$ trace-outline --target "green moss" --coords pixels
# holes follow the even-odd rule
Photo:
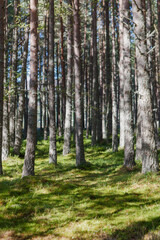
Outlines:
[[[160,239],[160,218],[159,214],[160,210],[160,179],[158,174],[149,174],[143,175],[140,173],[141,169],[141,163],[137,163],[137,165],[133,171],[128,171],[123,167],[123,149],[116,153],[112,153],[111,149],[103,143],[99,146],[91,147],[91,140],[85,140],[85,153],[88,164],[79,170],[75,166],[75,152],[73,147],[70,155],[66,157],[62,156],[63,141],[62,137],[57,139],[58,161],[58,166],[50,165],[48,157],[49,141],[39,141],[37,146],[35,166],[36,176],[21,179],[21,175],[23,163],[23,158],[12,157],[7,161],[3,163],[4,167],[4,176],[0,177],[0,239],[4,239],[8,232],[12,235],[12,239],[48,239],[66,239],[84,239],[88,240],[97,239],[114,239],[118,240],[141,239]],[[25,146],[25,141],[22,147],[21,156],[24,156]]]

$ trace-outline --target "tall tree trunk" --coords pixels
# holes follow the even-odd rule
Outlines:
[[[121,148],[124,148],[124,129],[125,125],[124,118],[125,117],[124,114],[124,79],[125,81],[124,74],[123,56],[123,46],[125,49],[124,43],[123,30],[124,27],[123,22],[125,10],[124,9],[124,4],[123,0],[120,0],[119,3],[119,20],[120,18],[119,27],[119,31],[120,49],[120,55],[119,68],[120,86],[120,110],[119,108],[120,116],[120,140],[119,144]]]
[[[37,32],[38,22],[38,14],[37,12],[38,0],[30,0],[30,80],[29,101],[28,121],[27,138],[27,143],[24,162],[23,169],[22,177],[30,175],[34,175],[34,169],[35,153],[36,143],[37,123],[37,85],[38,55],[38,36]]]
[[[136,47],[137,60],[138,88],[139,99],[138,104],[139,111],[141,112],[141,116],[142,120],[141,124],[142,150],[142,173],[151,172],[155,172],[159,170],[157,152],[155,137],[154,125],[153,118],[153,113],[151,96],[150,83],[147,60],[147,50],[145,30],[145,19],[143,14],[145,11],[145,7],[142,0],[135,0],[132,4],[134,19],[135,25]]]
[[[21,76],[20,92],[19,97],[19,104],[17,121],[16,128],[14,151],[15,154],[18,155],[20,154],[20,150],[22,141],[22,136],[23,118],[24,112],[25,94],[25,83],[27,76],[26,72],[27,68],[27,64],[28,50],[29,32],[29,27],[26,27],[25,37],[23,53],[22,71]]]
[[[83,125],[82,112],[82,108],[81,103],[82,105],[81,86],[81,56],[80,35],[81,37],[80,30],[80,15],[79,4],[79,0],[73,0],[73,5],[74,25],[74,60],[75,80],[75,116],[76,120],[75,124],[76,130],[76,165],[79,166],[80,166],[85,163],[84,149],[83,140]]]
[[[49,89],[49,120],[50,118],[49,125],[49,135],[50,139],[49,156],[49,163],[57,164],[57,159],[56,140],[56,133],[55,114],[55,92],[54,65],[54,0],[49,0],[49,5],[50,3],[49,10],[49,71],[48,75]]]
[[[13,32],[13,47],[12,64],[12,75],[11,90],[12,90],[10,102],[10,144],[13,148],[14,147],[15,137],[15,120],[16,102],[16,95],[17,89],[16,91],[17,85],[17,64],[18,46],[18,28],[17,24],[18,12],[18,1],[16,0],[14,0],[14,22],[15,26]]]
[[[99,109],[98,102],[98,93],[99,89],[98,78],[98,73],[97,56],[97,0],[93,1],[95,2],[92,2],[92,10],[93,26],[92,24],[93,32],[93,36],[92,34],[93,40],[93,76],[93,99],[92,116],[92,145],[93,147],[96,143],[97,133],[98,115],[98,107]]]
[[[68,69],[66,87],[66,110],[64,134],[64,142],[63,151],[63,155],[67,155],[70,151],[71,137],[71,116],[72,98],[72,73],[73,75],[72,68],[72,63],[73,65],[72,56],[72,32],[73,34],[72,28],[73,24],[72,23],[72,13],[70,10],[68,18],[68,29],[67,48],[67,61]],[[69,6],[70,5],[72,4],[70,0],[68,2]]]
[[[4,52],[5,50],[4,61],[4,94],[3,109],[3,136],[2,141],[3,139],[2,148],[2,160],[6,160],[8,158],[9,154],[10,145],[9,132],[9,117],[8,100],[8,68],[7,70],[8,64],[8,13],[7,4],[8,6],[7,0],[5,0],[5,47]]]
[[[0,0],[0,52],[1,50],[0,59],[0,175],[4,174],[3,173],[2,164],[2,140],[3,122],[3,94],[4,88],[3,90],[4,76],[4,31],[4,15],[5,11],[4,0]]]
[[[111,89],[111,65],[110,42],[110,26],[109,11],[110,13],[109,6],[109,1],[105,1],[106,19],[106,74],[107,72],[106,77],[107,84],[106,89],[106,106],[107,110],[106,115],[106,122],[107,136],[107,140],[108,142],[110,135],[111,137],[112,131],[112,106]]]
[[[46,100],[47,96],[47,79],[46,81],[47,75],[47,58],[46,54],[47,50],[47,10],[45,11],[44,22],[44,33],[43,50],[43,127],[44,131],[43,136],[44,140],[47,140],[47,98]]]
[[[118,150],[118,115],[117,106],[118,102],[117,95],[117,84],[116,67],[116,47],[115,30],[115,24],[114,7],[114,0],[112,0],[112,148],[113,152],[119,151]]]
[[[127,168],[131,168],[135,165],[134,154],[134,134],[133,130],[132,109],[132,91],[131,74],[130,45],[130,28],[129,13],[130,9],[129,0],[123,0],[123,36],[125,40],[123,50],[123,65],[124,73],[123,71],[124,83],[124,133],[124,164]]]
[[[61,92],[62,96],[62,107],[61,105],[62,109],[62,126],[64,127],[65,114],[66,98],[66,83],[65,68],[64,50],[64,28],[63,21],[62,12],[61,12],[61,16],[60,20],[61,24],[61,60],[62,76],[62,90],[61,88],[62,94]],[[61,11],[62,11],[62,0],[60,0]]]

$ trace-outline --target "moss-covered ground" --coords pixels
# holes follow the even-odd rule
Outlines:
[[[38,142],[36,154],[35,169],[36,176],[32,177],[21,178],[23,162],[24,146],[23,146],[21,158],[11,157],[5,162],[3,162],[4,171],[4,175],[0,177],[0,239],[14,240],[30,239],[37,240],[60,239],[69,240],[73,239],[82,240],[125,240],[160,239],[160,176],[155,174],[141,175],[141,164],[137,162],[137,165],[133,171],[128,171],[123,168],[123,149],[116,153],[112,153],[111,149],[104,143],[92,148],[90,140],[85,140],[85,154],[88,164],[82,169],[75,168],[75,152],[73,147],[71,154],[63,158],[62,151],[62,145],[63,141],[59,138],[57,142],[58,152],[58,166],[49,165],[48,160],[48,151],[49,145],[48,141],[42,141]]]

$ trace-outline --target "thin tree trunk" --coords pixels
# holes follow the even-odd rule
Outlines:
[[[98,93],[99,89],[98,82],[98,76],[97,59],[97,0],[96,0],[92,3],[93,7],[92,5],[93,11],[92,9],[93,26],[92,24],[93,32],[93,36],[92,34],[93,40],[93,76],[93,99],[92,116],[92,145],[93,147],[96,143],[97,133],[98,115],[98,107],[99,109],[98,102]]]
[[[126,47],[122,45],[124,45],[123,28],[124,28],[123,22],[125,10],[124,9],[124,4],[123,0],[120,0],[119,3],[119,12],[120,18],[119,27],[119,31],[120,49],[120,55],[119,68],[120,86],[120,106],[119,104],[120,110],[119,108],[120,114],[120,140],[119,144],[121,148],[124,148],[124,129],[125,125],[124,118],[125,117],[124,114],[124,83],[125,77],[124,79],[124,74],[123,55],[123,48]]]
[[[71,137],[71,116],[72,98],[72,63],[73,65],[72,56],[72,32],[73,34],[72,27],[72,14],[73,13],[69,12],[68,21],[68,29],[67,48],[67,61],[68,69],[66,87],[66,114],[65,119],[64,138],[64,142],[63,151],[63,155],[67,155],[70,151]],[[68,1],[69,5],[71,5],[71,1]]]
[[[111,137],[112,131],[112,106],[111,89],[111,64],[110,43],[110,28],[109,11],[110,13],[109,6],[109,1],[107,1],[105,2],[106,16],[106,74],[107,72],[106,77],[107,84],[106,89],[106,106],[107,110],[106,115],[106,120],[107,138],[107,142],[108,142],[110,135]]]
[[[66,83],[65,68],[64,50],[64,28],[62,14],[61,12],[61,19],[60,17],[61,27],[61,60],[62,76],[62,86],[61,84],[62,90],[61,88],[62,94],[61,92],[62,96],[62,117],[61,115],[62,119],[62,126],[64,129],[65,114],[66,98]],[[60,0],[60,4],[61,10],[62,12],[62,0]]]
[[[47,79],[47,58],[46,54],[47,48],[46,50],[47,46],[47,10],[45,11],[44,22],[44,33],[43,50],[43,131],[44,129],[43,136],[44,140],[47,140],[47,105],[46,101],[47,91],[47,85],[46,81],[47,83],[46,77]]]
[[[22,141],[22,136],[23,118],[24,112],[25,94],[25,83],[27,76],[26,72],[27,68],[27,64],[28,50],[29,32],[29,27],[26,27],[25,38],[23,54],[22,70],[21,77],[20,93],[19,98],[19,104],[17,121],[16,128],[15,140],[14,151],[15,154],[18,155],[20,154],[20,150]]]
[[[49,130],[50,143],[49,152],[49,163],[55,164],[56,166],[57,162],[57,158],[56,141],[56,133],[55,114],[55,92],[54,65],[54,0],[49,0],[49,5],[50,3],[49,10],[49,71],[48,75],[49,89]]]
[[[4,76],[4,31],[4,16],[5,11],[4,0],[0,0],[0,52],[1,50],[0,59],[0,175],[4,174],[3,173],[2,164],[2,141],[3,123],[3,94],[4,88],[3,90]]]
[[[15,139],[15,120],[16,102],[16,95],[17,89],[16,91],[17,85],[17,63],[18,45],[18,28],[17,24],[18,10],[18,1],[16,0],[14,0],[14,21],[15,27],[13,31],[13,47],[12,64],[13,68],[12,71],[12,75],[11,90],[12,90],[10,102],[10,144],[13,148],[14,147]]]
[[[37,123],[37,80],[38,60],[38,36],[37,32],[38,22],[38,14],[37,12],[38,0],[30,0],[30,81],[29,102],[28,120],[27,139],[27,143],[24,162],[23,169],[22,177],[30,175],[34,175],[34,169],[35,153],[36,143]]]
[[[82,108],[81,103],[82,105],[81,86],[81,56],[80,35],[81,37],[80,30],[80,15],[79,4],[79,0],[73,0],[73,5],[74,25],[74,60],[75,80],[75,118],[76,138],[76,166],[78,166],[78,167],[85,163],[84,149],[83,140],[83,125],[82,112]]]
[[[6,160],[8,158],[9,154],[10,145],[9,132],[9,117],[8,100],[8,76],[8,68],[7,70],[8,64],[8,13],[7,4],[8,6],[7,0],[5,0],[5,47],[4,52],[5,50],[4,63],[4,95],[5,97],[3,103],[3,136],[2,141],[3,139],[2,148],[2,160]]]
[[[112,0],[112,148],[113,152],[114,152],[118,151],[118,118],[117,103],[118,105],[117,98],[117,85],[116,68],[116,50],[115,31],[115,24],[114,7],[114,0]]]

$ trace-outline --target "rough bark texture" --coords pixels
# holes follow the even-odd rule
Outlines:
[[[113,152],[119,151],[118,150],[118,118],[117,101],[117,86],[116,69],[116,52],[115,31],[115,24],[114,7],[114,0],[112,0],[112,148]]]
[[[24,112],[25,94],[25,83],[27,76],[26,72],[27,68],[27,64],[28,50],[29,32],[29,27],[26,27],[25,38],[23,53],[22,71],[21,76],[20,92],[19,97],[18,112],[16,128],[15,137],[14,153],[17,155],[21,154],[20,153],[20,151],[22,140],[22,136],[23,118]]]
[[[134,150],[134,134],[133,130],[132,111],[132,88],[131,77],[130,50],[130,31],[129,10],[129,0],[123,0],[123,37],[124,41],[123,50],[123,64],[124,70],[123,74],[124,80],[124,127],[124,165],[128,168],[133,168],[135,164],[134,155],[135,157]]]
[[[49,156],[49,163],[56,164],[57,164],[57,159],[56,140],[56,133],[55,114],[55,92],[54,65],[54,0],[50,0],[49,3],[50,4],[49,9],[49,71],[48,75],[49,89],[49,135],[50,139]]]
[[[68,29],[67,48],[67,60],[68,70],[67,74],[66,91],[66,111],[64,133],[64,142],[63,151],[63,155],[67,155],[70,151],[71,137],[71,117],[72,99],[72,63],[73,65],[72,56],[72,32],[73,34],[72,27],[72,14],[70,11],[68,18]],[[69,0],[69,4],[71,5],[71,3]]]
[[[159,169],[156,144],[153,117],[153,113],[151,96],[150,83],[148,67],[147,60],[147,48],[145,38],[146,40],[145,29],[145,19],[143,13],[145,12],[144,5],[142,0],[134,0],[132,5],[134,17],[135,25],[136,48],[137,60],[138,87],[139,100],[138,105],[139,111],[141,111],[141,116],[143,120],[141,124],[142,149],[142,173],[151,172],[155,172],[159,170]]]
[[[82,112],[82,108],[81,103],[82,105],[81,86],[81,65],[80,36],[80,15],[79,4],[79,0],[74,0],[73,3],[74,26],[74,60],[75,80],[75,115],[76,141],[76,165],[79,166],[80,166],[85,163],[84,149],[83,140],[83,125]]]
[[[2,166],[2,139],[3,121],[3,90],[4,72],[4,14],[5,10],[4,5],[4,0],[0,0],[0,53],[1,51],[0,58],[0,175],[4,174],[3,173]]]
[[[38,22],[38,15],[37,11],[38,1],[36,0],[30,0],[30,81],[29,98],[29,102],[28,121],[27,138],[27,142],[24,162],[23,169],[22,177],[30,175],[34,175],[34,169],[35,153],[36,143],[37,123],[37,83],[38,53],[38,36],[37,32]]]

